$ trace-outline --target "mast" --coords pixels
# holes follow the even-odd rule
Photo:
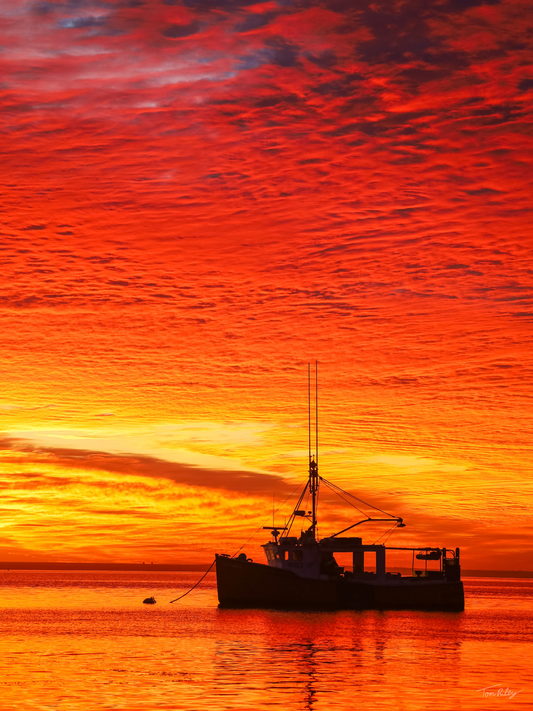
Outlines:
[[[308,451],[309,469],[310,467],[312,458],[311,449],[311,396],[310,373],[310,363],[308,363],[308,441],[309,439],[308,446]]]
[[[319,362],[315,361],[315,411],[316,409],[315,416],[315,427],[316,445],[315,449],[316,457],[316,463],[318,468],[318,363]]]
[[[317,387],[317,361],[315,361],[315,425],[316,447],[315,457],[311,457],[311,412],[310,389],[310,364],[308,364],[308,385],[309,407],[309,489],[312,499],[312,523],[309,532],[314,540],[316,540],[317,514],[317,502],[319,482],[318,471],[318,410]]]

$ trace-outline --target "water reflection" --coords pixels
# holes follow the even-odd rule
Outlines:
[[[533,679],[529,661],[533,636],[532,583],[473,581],[465,613],[363,612],[300,613],[262,610],[218,610],[213,581],[196,596],[189,596],[178,606],[164,603],[189,587],[195,576],[155,577],[151,579],[105,577],[84,578],[77,587],[73,577],[43,580],[43,574],[5,586],[0,597],[0,674],[3,708],[84,710],[97,708],[138,709],[160,708],[216,711],[224,709],[349,710],[362,706],[380,710],[426,711],[428,704],[438,708],[486,709],[487,702],[477,690],[497,682],[524,691],[513,699],[513,707],[524,708],[533,701]],[[148,589],[159,600],[156,606],[141,605]]]
[[[323,708],[326,701],[337,708],[351,708],[355,699],[359,702],[378,699],[381,708],[392,708],[400,699],[407,700],[411,708],[425,708],[428,694],[445,685],[459,687],[463,668],[463,625],[460,614],[377,612],[300,613],[261,611],[237,611],[219,610],[217,621],[219,632],[213,659],[215,684],[219,690],[244,686],[248,698],[254,698],[256,704],[265,703],[266,694],[271,705],[281,707],[289,693],[292,708],[305,709]]]

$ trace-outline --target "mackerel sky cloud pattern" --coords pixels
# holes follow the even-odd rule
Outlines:
[[[533,316],[532,205],[533,12],[529,0],[454,0],[365,2],[358,0],[251,2],[204,0],[41,2],[0,3],[0,144],[2,175],[0,312],[4,344],[0,357],[5,386],[0,404],[7,454],[44,477],[35,448],[79,448],[82,471],[90,449],[102,452],[102,437],[112,438],[108,456],[199,457],[227,458],[226,468],[295,479],[305,473],[306,362],[318,358],[321,367],[326,478],[339,473],[354,490],[398,499],[398,510],[422,521],[430,508],[439,545],[447,532],[477,526],[482,555],[464,533],[474,566],[523,565],[523,543],[503,537],[502,508],[531,545],[531,525],[526,515],[531,465],[531,337]],[[179,430],[175,443],[157,427],[192,422],[237,426],[236,443]],[[195,495],[202,511],[202,495],[223,490],[220,461],[198,459],[203,474]],[[235,543],[256,525],[239,514],[231,524]],[[255,441],[243,436],[247,423],[268,423]],[[56,476],[68,476],[68,462],[55,458]],[[161,534],[159,555],[172,557]],[[250,488],[261,509],[266,495]],[[142,433],[144,450],[135,450],[134,439]],[[241,490],[230,494],[238,512]],[[42,494],[44,512],[51,494]]]

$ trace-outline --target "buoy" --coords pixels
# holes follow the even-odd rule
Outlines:
[[[143,600],[143,603],[146,604],[156,604],[156,600],[155,597],[152,596]]]

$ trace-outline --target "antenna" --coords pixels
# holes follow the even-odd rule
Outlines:
[[[315,361],[315,402],[316,410],[315,423],[316,445],[316,463],[318,467],[318,363],[319,362]]]
[[[318,368],[318,362],[315,360],[315,427],[316,449],[314,457],[311,453],[311,396],[310,373],[310,363],[308,363],[308,398],[309,420],[309,477],[308,484],[312,499],[312,523],[307,533],[316,541],[316,536],[317,520],[316,516],[317,504],[317,498],[319,485],[318,464]]]
[[[310,373],[310,363],[308,363],[308,427],[309,449],[309,465],[311,462],[311,396]]]

